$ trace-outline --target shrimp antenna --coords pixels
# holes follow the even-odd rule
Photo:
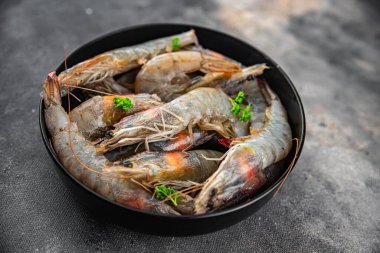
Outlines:
[[[85,90],[98,93],[101,94],[114,96],[112,95],[120,95],[122,94],[111,93],[100,91],[88,88],[78,86],[64,85],[67,87],[79,89]],[[70,94],[74,96],[72,93]]]
[[[289,166],[288,166],[286,174],[284,178],[279,186],[276,191],[274,195],[276,195],[282,187],[289,175],[292,170],[293,170],[295,162],[298,156],[299,148],[299,140],[298,138],[294,138],[292,141],[294,140],[296,143],[296,149],[295,154]]]

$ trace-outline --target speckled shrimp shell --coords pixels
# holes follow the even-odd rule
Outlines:
[[[267,87],[269,105],[265,113],[265,122],[263,127],[257,132],[252,132],[250,136],[240,137],[228,151],[218,169],[207,181],[195,200],[195,213],[200,214],[210,212],[236,204],[250,197],[256,192],[266,183],[267,179],[263,169],[283,159],[290,152],[292,144],[292,135],[290,127],[288,123],[286,112],[277,96]]]
[[[204,181],[215,172],[218,167],[219,162],[215,160],[206,159],[203,157],[214,158],[220,158],[223,154],[220,152],[212,150],[193,150],[185,152],[180,151],[164,152],[142,152],[122,161],[123,167],[119,167],[116,171],[114,168],[109,172],[117,173],[137,179],[148,181],[154,181],[156,182],[168,180],[182,180],[184,181],[189,180],[193,182],[202,182]]]
[[[184,33],[158,39],[132,46],[117,49],[100,54],[76,65],[60,73],[58,77],[59,80],[62,85],[69,85],[72,87],[84,85],[90,83],[97,82],[109,77],[126,72],[141,65],[151,58],[159,54],[166,52],[170,52],[173,38],[178,38],[179,40],[178,44],[181,46],[187,46],[198,42],[194,30],[189,31]]]
[[[201,86],[206,86],[210,83],[218,79],[227,79],[234,73],[241,71],[240,65],[236,63],[214,55],[210,55],[201,51],[178,51],[157,56],[148,61],[137,75],[135,83],[135,91],[138,93],[144,92],[145,93],[157,94],[162,100],[167,102],[170,101],[184,93],[185,93],[186,89],[194,85]],[[191,78],[187,75],[196,71],[200,71],[206,74],[204,77],[198,76]]]
[[[76,122],[79,131],[88,139],[93,141],[104,136],[105,133],[116,123],[126,116],[155,107],[155,106],[162,105],[160,98],[153,94],[130,94],[126,95],[96,96],[82,103],[70,112],[70,118],[72,122]],[[121,98],[129,98],[134,106],[127,112],[120,107],[115,108],[113,99],[116,97]]]
[[[156,213],[177,215],[180,214],[166,204],[152,198],[150,193],[146,192],[143,188],[131,181],[114,174],[105,173],[104,170],[113,168],[113,164],[108,161],[104,156],[97,154],[94,146],[86,140],[78,130],[77,123],[68,121],[68,115],[61,105],[60,88],[55,72],[51,72],[48,76],[44,84],[42,95],[44,99],[45,111],[44,110],[46,124],[51,137],[51,142],[59,160],[69,171],[72,175],[88,187],[103,196],[120,203],[126,206]]]
[[[127,117],[114,126],[116,127],[112,132],[112,138],[103,141],[98,147],[98,151],[102,153],[120,147],[143,141],[149,141],[166,140],[171,138],[182,131],[187,128],[191,130],[195,125],[203,130],[214,130],[226,137],[231,137],[242,136],[248,134],[248,123],[239,121],[230,111],[231,105],[228,97],[222,90],[213,88],[200,88],[189,92],[170,102],[165,104]]]

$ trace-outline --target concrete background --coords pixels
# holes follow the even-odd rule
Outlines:
[[[26,1],[17,0],[0,2],[0,173],[0,252],[14,252],[135,251],[194,252],[201,251],[224,252],[380,252],[380,247],[380,66],[380,9],[376,1],[274,0],[166,1],[141,0],[137,1]],[[96,219],[80,205],[60,180],[54,168],[54,163],[43,146],[38,127],[38,111],[39,95],[44,77],[62,61],[64,47],[71,51],[93,38],[116,29],[132,25],[156,22],[186,22],[221,30],[251,43],[275,59],[291,77],[303,100],[307,117],[307,139],[299,162],[279,194],[257,213],[233,227],[207,235],[178,238],[153,236],[133,232],[126,228]]]

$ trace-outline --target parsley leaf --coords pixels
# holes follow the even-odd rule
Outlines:
[[[242,112],[239,119],[240,121],[244,121],[246,122],[250,120],[252,113],[250,110],[251,109],[251,105],[249,103],[242,111]]]
[[[176,51],[181,49],[181,45],[179,43],[180,39],[177,37],[175,37],[172,39],[172,43],[171,47],[173,51]]]
[[[178,205],[177,201],[179,197],[181,197],[180,193],[179,193],[174,189],[170,187],[167,187],[163,185],[159,186],[156,186],[154,191],[154,195],[155,193],[157,199],[162,200],[167,199],[165,198],[169,197],[168,199],[176,206]]]
[[[126,98],[116,97],[112,100],[114,101],[114,106],[115,108],[120,107],[122,107],[123,110],[127,112],[134,107],[134,106],[129,98],[125,97]]]
[[[236,102],[236,101],[231,99],[230,97],[229,99],[232,105],[231,111],[234,115],[238,115],[240,112],[241,108],[239,104],[237,103]]]
[[[245,99],[245,95],[243,91],[239,91],[237,95],[234,100],[231,98],[229,98],[229,102],[230,101],[232,105],[231,110],[232,113],[237,116],[240,114],[239,120],[242,121],[248,122],[250,119],[252,115],[251,109],[251,105],[250,104],[246,106],[242,111],[242,109],[241,105],[244,99]]]
[[[239,91],[235,99],[235,101],[237,104],[241,104],[242,103],[244,98],[245,98],[245,95],[243,91]]]

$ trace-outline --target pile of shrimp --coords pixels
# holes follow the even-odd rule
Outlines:
[[[170,215],[195,215],[213,212],[247,201],[262,190],[268,183],[268,174],[277,167],[271,166],[287,156],[292,146],[292,135],[287,118],[287,114],[278,97],[260,76],[271,69],[263,63],[247,67],[219,53],[205,49],[200,45],[194,31],[190,31],[106,52],[73,66],[57,75],[54,71],[47,75],[42,91],[45,119],[52,145],[60,162],[76,178],[89,188],[105,197],[128,207],[149,212]],[[237,96],[238,92],[244,92],[243,106],[251,106],[251,117],[246,122],[233,113],[231,99]],[[86,100],[71,109],[70,98],[74,91],[80,91]],[[133,106],[127,110],[115,106],[115,98],[129,100]],[[162,185],[172,193],[159,197],[155,190]],[[62,106],[62,99],[67,96],[69,102],[67,111]]]

